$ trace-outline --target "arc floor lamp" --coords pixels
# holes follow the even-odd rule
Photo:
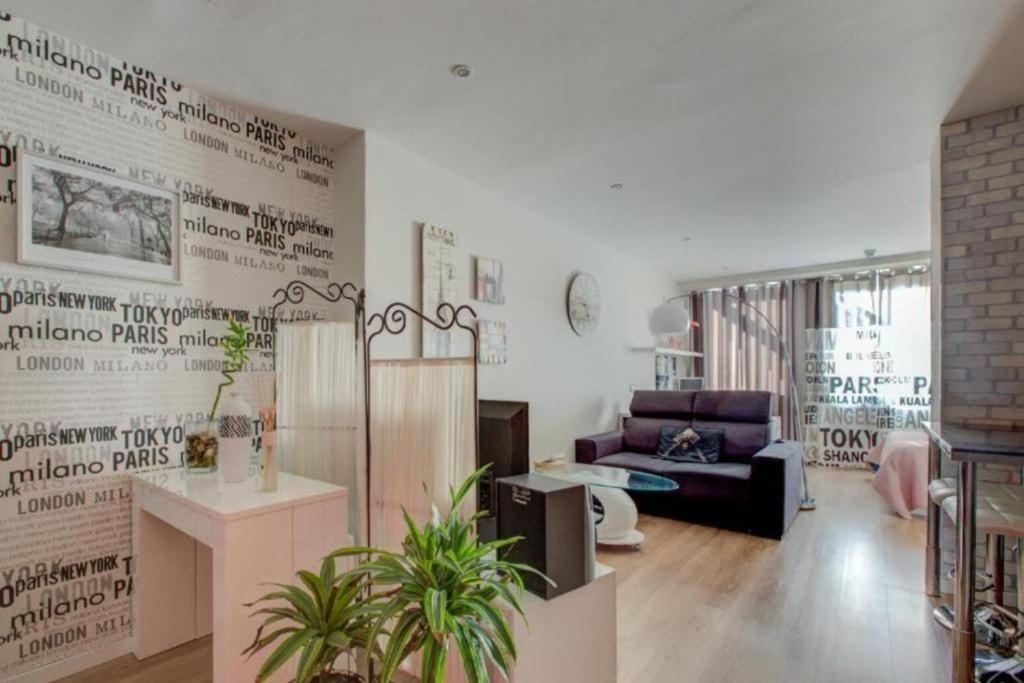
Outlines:
[[[743,299],[722,289],[723,298],[734,301],[746,310],[750,310],[768,327],[778,340],[782,353],[786,360],[787,376],[789,383],[789,392],[794,419],[795,436],[800,443],[804,443],[801,408],[792,360],[788,346],[783,336],[770,319],[755,306]],[[682,335],[689,334],[691,329],[691,316],[688,309],[673,302],[687,295],[680,295],[669,299],[651,312],[649,319],[649,329],[652,335]],[[817,502],[810,495],[807,479],[805,464],[801,456],[802,489],[801,510],[814,510]]]

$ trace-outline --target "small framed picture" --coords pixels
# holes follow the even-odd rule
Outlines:
[[[495,304],[505,305],[504,278],[503,262],[485,257],[476,257],[476,288],[477,292],[476,297],[478,301]]]
[[[20,263],[180,285],[182,260],[178,193],[65,161],[27,153],[18,149],[17,200],[18,205],[17,256]]]
[[[478,363],[485,365],[505,365],[508,361],[508,340],[507,325],[505,321],[482,320],[478,321]]]

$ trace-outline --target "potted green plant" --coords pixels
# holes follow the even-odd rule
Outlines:
[[[210,472],[217,468],[218,446],[217,430],[213,426],[223,390],[234,383],[234,375],[243,369],[249,358],[249,334],[250,328],[231,317],[228,322],[228,333],[221,338],[220,343],[224,356],[224,363],[221,369],[221,375],[226,379],[218,385],[211,410],[206,417],[186,424],[185,451],[185,466],[191,472]]]
[[[530,567],[500,559],[499,554],[521,539],[517,537],[481,543],[475,532],[476,522],[485,512],[464,519],[458,510],[464,498],[487,470],[487,465],[469,476],[457,490],[450,490],[451,508],[443,520],[434,509],[434,519],[421,527],[402,508],[408,530],[400,553],[365,547],[340,549],[330,557],[368,556],[352,571],[367,575],[377,591],[378,617],[369,639],[375,643],[379,635],[390,631],[380,657],[380,683],[391,683],[401,663],[415,652],[421,652],[420,677],[423,683],[442,683],[447,669],[450,643],[454,643],[464,671],[472,683],[490,682],[487,663],[494,663],[507,680],[510,667],[517,657],[517,648],[510,626],[498,603],[503,601],[525,618],[519,601],[524,589],[521,573],[526,572],[540,573]]]
[[[232,316],[228,321],[228,333],[221,338],[220,343],[225,359],[220,373],[226,380],[218,385],[213,404],[209,414],[210,420],[215,418],[224,388],[234,384],[234,374],[242,370],[249,359],[248,353],[249,347],[249,327],[239,322]]]
[[[252,614],[266,616],[253,641],[243,653],[251,657],[260,650],[275,645],[259,669],[256,681],[263,681],[298,654],[294,683],[356,683],[366,680],[356,672],[335,672],[335,662],[341,654],[361,652],[367,654],[369,644],[374,643],[372,653],[379,656],[380,650],[375,641],[380,604],[370,592],[365,572],[356,571],[336,574],[334,558],[323,559],[319,574],[303,570],[298,572],[299,585],[274,584],[278,589],[245,606],[265,605]]]

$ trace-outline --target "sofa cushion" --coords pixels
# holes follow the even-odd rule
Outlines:
[[[749,464],[753,455],[768,445],[770,438],[770,424],[730,422],[695,420],[692,427],[704,429],[721,429],[724,433],[724,439],[719,462],[736,462]]]
[[[666,426],[680,428],[685,428],[691,426],[688,420],[659,419],[643,417],[629,417],[625,422],[623,445],[624,450],[637,453],[656,454],[658,446],[661,428]]]
[[[597,459],[593,464],[630,469],[648,473],[661,475],[667,469],[674,464],[673,461],[646,454],[630,452],[621,452]]]
[[[771,409],[772,393],[765,391],[706,391],[697,392],[694,400],[693,413],[696,420],[723,422],[761,423],[766,424],[771,421]]]
[[[751,484],[751,466],[739,463],[718,463],[714,464],[694,463],[672,463],[661,474],[674,480],[679,486],[678,495],[688,498],[716,500],[722,502],[748,502],[750,498]]]
[[[640,417],[681,419],[686,420],[692,416],[695,396],[698,392],[690,391],[639,390],[634,392],[630,406],[630,413],[634,416]]]
[[[661,427],[657,456],[680,462],[690,462],[713,463],[718,461],[724,438],[724,431],[720,429],[705,429],[695,428]]]

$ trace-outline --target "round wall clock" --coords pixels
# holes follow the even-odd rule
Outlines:
[[[582,336],[589,334],[597,325],[600,312],[600,294],[596,280],[590,275],[586,273],[578,273],[573,279],[569,288],[567,300],[567,312],[570,324],[576,334]]]

